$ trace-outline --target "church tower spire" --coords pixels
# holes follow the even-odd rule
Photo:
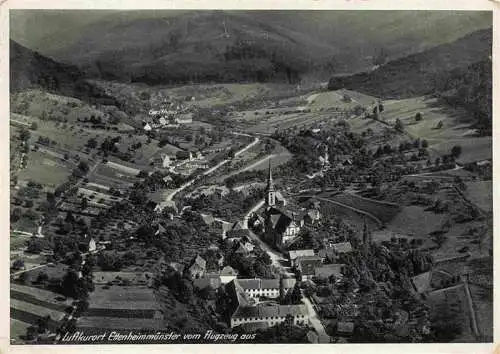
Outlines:
[[[272,175],[272,170],[271,159],[269,159],[269,165],[268,176],[266,192],[266,204],[269,206],[274,206],[276,201],[275,198],[276,200],[275,190]]]

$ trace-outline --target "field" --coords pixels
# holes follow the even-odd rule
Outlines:
[[[487,212],[491,212],[493,207],[493,202],[492,198],[493,194],[493,188],[492,181],[477,181],[475,182],[467,182],[466,185],[467,186],[466,195],[469,200],[481,209]]]
[[[451,312],[456,317],[456,321],[462,325],[461,328],[462,333],[453,342],[459,343],[474,342],[475,338],[471,328],[471,314],[469,310],[464,288],[463,286],[457,286],[446,290],[438,291],[430,293],[427,302],[431,310],[431,314],[435,312],[439,306],[449,306]]]
[[[28,325],[36,325],[36,320],[50,315],[51,320],[48,324],[53,328],[65,315],[64,310],[71,305],[72,301],[61,298],[59,294],[45,290],[11,283],[10,298],[11,334],[11,338],[18,341],[20,336],[24,335]],[[63,299],[59,301],[57,299]]]
[[[399,213],[400,209],[398,205],[389,203],[381,202],[374,200],[366,198],[361,197],[353,194],[347,193],[341,193],[330,197],[329,199],[357,209],[359,209],[370,214],[374,216],[384,223],[388,223]]]
[[[440,228],[446,217],[446,214],[436,214],[431,211],[426,211],[424,207],[418,206],[403,206],[400,213],[399,213],[386,225],[387,230],[407,235],[418,238],[424,238],[430,233]]]
[[[365,222],[370,230],[374,230],[380,227],[379,223],[373,219],[348,207],[337,204],[328,200],[320,199],[320,212],[323,218],[337,217],[341,217],[345,221],[350,224],[354,227],[360,232],[362,231]]]
[[[439,103],[436,99],[422,97],[400,100],[393,100],[384,102],[384,110],[381,115],[381,119],[393,126],[398,117],[403,123],[408,134],[414,137],[419,137],[428,141],[430,148],[441,154],[448,154],[454,145],[458,145],[462,146],[462,153],[458,161],[464,163],[487,159],[491,159],[492,153],[492,137],[484,137],[478,138],[470,127],[475,122],[468,113],[462,110],[450,108]],[[415,122],[415,114],[421,112],[423,119],[419,122]],[[435,129],[440,121],[444,124],[442,129]]]
[[[71,169],[65,164],[39,151],[31,151],[28,155],[27,168],[19,170],[18,177],[18,181],[26,181],[30,180],[41,184],[46,187],[53,188],[65,182],[71,173]]]
[[[108,286],[97,285],[95,290],[91,295],[89,301],[89,309],[85,316],[82,317],[78,320],[77,327],[82,328],[132,329],[144,329],[142,328],[157,329],[160,327],[161,321],[156,317],[156,313],[160,306],[156,299],[152,289],[144,286]]]
[[[20,338],[25,335],[26,335],[27,329],[27,328],[31,326],[31,324],[14,318],[10,318],[10,332],[11,344],[22,344],[23,340]]]

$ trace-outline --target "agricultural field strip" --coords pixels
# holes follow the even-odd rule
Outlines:
[[[43,306],[36,305],[29,302],[21,301],[16,299],[10,298],[10,307],[17,310],[33,314],[37,316],[44,317],[48,315],[54,320],[58,320],[66,315],[64,311],[56,310]]]
[[[85,316],[78,319],[77,326],[79,328],[88,327],[94,329],[96,328],[111,329],[115,330],[120,329],[128,329],[132,330],[137,329],[142,329],[146,328],[151,329],[158,329],[162,327],[162,319],[142,318],[130,318],[110,317],[96,316],[98,317],[89,316]]]
[[[57,303],[41,299],[29,294],[12,290],[10,292],[10,298],[18,300],[23,302],[27,302],[31,304],[47,308],[52,310],[59,311],[64,311],[71,304]]]
[[[349,210],[362,215],[366,216],[372,220],[375,221],[376,224],[381,225],[383,224],[382,221],[375,216],[370,213],[356,208],[348,205],[343,204],[343,203],[324,198],[316,196],[310,196],[320,200],[322,200],[336,205],[343,208],[349,209]],[[308,196],[303,196],[306,197]]]
[[[123,198],[110,195],[102,192],[96,191],[82,187],[79,187],[78,190],[77,194],[82,193],[88,196],[90,195],[94,195],[98,199],[102,198],[105,199],[112,201],[119,201],[123,200]]]
[[[121,171],[121,172],[129,174],[133,176],[136,176],[141,170],[127,166],[110,161],[108,161],[106,165],[113,169]]]
[[[356,195],[348,193],[342,193],[334,196],[330,197],[332,201],[335,201],[347,206],[363,211],[368,214],[373,216],[380,221],[384,221],[385,222],[389,221],[400,211],[400,207],[394,204],[390,204],[378,203],[377,201],[371,200],[367,198],[360,198]]]

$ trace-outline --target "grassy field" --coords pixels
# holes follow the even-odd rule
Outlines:
[[[445,304],[451,307],[451,312],[457,317],[457,322],[462,324],[461,328],[462,332],[453,342],[459,343],[474,342],[475,338],[472,331],[470,323],[471,315],[468,308],[464,287],[460,286],[458,287],[454,287],[449,290],[441,291],[430,293],[427,302],[431,309],[431,313],[435,312],[438,306]]]
[[[65,314],[63,310],[58,310],[48,307],[46,303],[36,304],[26,301],[10,298],[10,306],[12,311],[11,316],[16,319],[34,324],[33,318],[44,318],[42,317],[50,316],[52,320],[57,321],[64,317]]]
[[[320,212],[323,218],[340,217],[346,222],[354,227],[360,232],[362,231],[364,226],[365,222],[370,230],[376,230],[381,226],[371,218],[365,217],[364,215],[357,212],[346,207],[341,206],[332,202],[321,200],[320,208]]]
[[[37,183],[53,188],[65,182],[71,173],[71,169],[65,164],[64,164],[50,156],[39,151],[29,151],[27,166],[25,169],[21,169],[18,174],[18,180],[23,181],[31,180]]]
[[[158,329],[162,328],[162,319],[142,318],[128,318],[126,319],[118,317],[90,316],[84,316],[79,318],[77,324],[77,328],[81,330],[84,329],[86,333],[102,333],[107,330],[133,330],[154,329]]]
[[[412,136],[427,140],[431,149],[434,149],[442,154],[449,153],[451,149],[454,145],[462,145],[462,154],[457,161],[462,162],[471,162],[491,158],[492,153],[491,151],[492,141],[491,137],[485,137],[479,138],[474,135],[474,131],[469,127],[475,122],[466,111],[457,109],[453,109],[439,103],[436,99],[432,99],[423,97],[400,100],[393,100],[384,102],[384,110],[380,117],[386,122],[393,125],[398,118],[403,122],[406,131]],[[423,119],[417,123],[415,120],[415,114],[421,112]],[[435,129],[440,121],[444,124],[442,129]]]
[[[493,202],[492,198],[493,194],[493,186],[492,181],[477,181],[475,182],[470,182],[466,183],[467,189],[466,193],[467,197],[470,201],[476,205],[481,209],[487,212],[491,212],[493,207]]]
[[[91,295],[89,301],[89,310],[87,314],[78,320],[77,326],[80,328],[86,327],[117,329],[128,329],[159,328],[161,320],[153,319],[155,311],[159,309],[160,305],[156,299],[153,290],[145,286],[111,286],[106,289],[105,286],[97,285],[95,290]],[[119,274],[119,272],[113,272],[113,274]]]
[[[446,214],[436,214],[430,211],[425,211],[425,208],[420,206],[403,206],[398,214],[387,225],[387,230],[419,238],[426,237],[431,232],[435,231],[440,228],[446,217]]]
[[[145,286],[120,286],[114,289],[105,289],[104,286],[97,286],[95,292],[91,294],[90,303],[90,307],[111,308],[115,308],[115,303],[120,301],[129,302],[128,307],[132,309],[135,308],[143,308],[145,303],[149,304],[150,308],[157,308],[157,305],[154,294],[152,289]],[[119,276],[120,272],[112,272],[114,275]],[[125,272],[122,276],[125,277]]]
[[[79,117],[89,117],[92,115],[100,116],[104,113],[93,108],[87,104],[77,99],[69,97],[52,94],[39,90],[25,90],[25,91],[17,93],[11,95],[11,111],[35,117],[40,117],[44,116],[48,118],[57,119],[66,119],[70,122],[76,121]]]
[[[27,328],[31,326],[31,324],[23,321],[12,318],[10,318],[10,334],[11,344],[23,344],[24,342],[21,337],[26,335],[27,329]]]
[[[341,193],[330,197],[330,199],[338,202],[361,210],[371,214],[378,218],[380,220],[385,223],[389,222],[399,213],[400,209],[399,205],[394,205],[387,203],[383,203],[373,200],[367,198],[363,198],[353,194],[347,193]]]

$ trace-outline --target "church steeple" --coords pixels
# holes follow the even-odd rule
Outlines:
[[[266,204],[269,206],[274,206],[276,197],[275,194],[275,190],[272,176],[272,172],[271,159],[269,159],[269,165],[268,176],[266,192],[267,192],[266,199]]]

